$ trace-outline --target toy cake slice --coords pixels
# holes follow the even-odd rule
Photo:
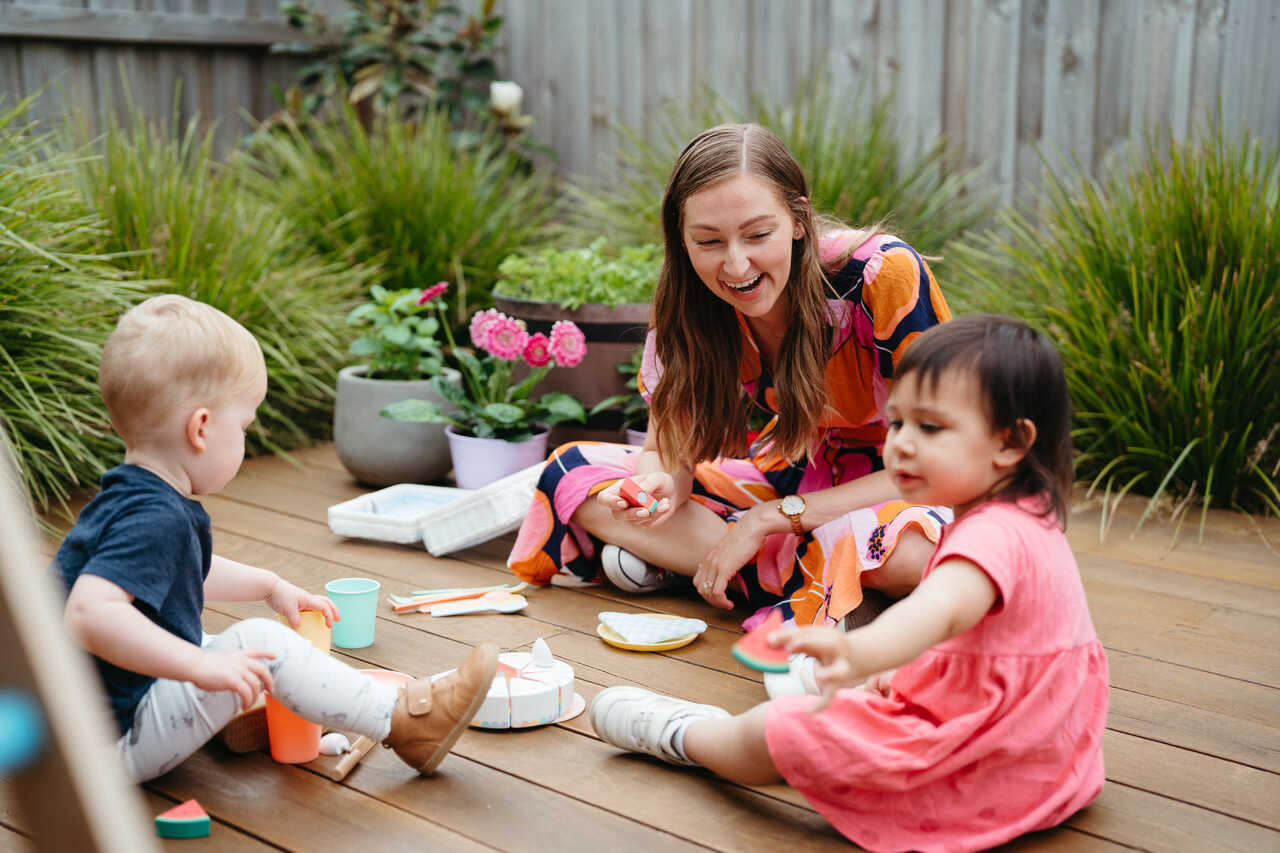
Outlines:
[[[789,653],[786,648],[770,646],[767,642],[768,637],[777,629],[783,626],[783,617],[780,610],[774,609],[760,626],[745,635],[732,646],[731,651],[734,657],[746,666],[765,672],[789,672]]]
[[[209,817],[195,799],[190,799],[168,810],[155,818],[156,835],[163,838],[195,838],[209,835],[211,826]]]

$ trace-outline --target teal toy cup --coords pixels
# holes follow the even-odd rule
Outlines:
[[[326,593],[339,609],[340,619],[332,624],[332,641],[334,646],[350,649],[363,648],[371,645],[374,641],[377,606],[380,581],[366,578],[342,578],[328,582],[325,586]]]

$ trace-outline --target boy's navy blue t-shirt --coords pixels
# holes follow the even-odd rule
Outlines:
[[[102,490],[84,509],[54,558],[54,568],[59,571],[68,592],[81,574],[97,575],[114,583],[134,597],[133,606],[161,628],[200,646],[204,580],[208,573],[212,554],[210,518],[199,503],[187,498],[157,476],[141,467],[125,464],[107,471],[101,479]],[[130,729],[135,708],[156,678],[124,670],[94,656],[95,661],[122,734]]]

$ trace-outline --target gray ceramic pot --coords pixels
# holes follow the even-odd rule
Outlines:
[[[341,462],[359,482],[374,486],[384,486],[399,483],[426,483],[442,480],[451,468],[450,452],[443,424],[401,422],[381,417],[379,413],[386,405],[405,399],[416,398],[437,402],[447,412],[457,408],[443,400],[427,380],[397,380],[367,379],[365,365],[343,368],[338,375],[334,414],[334,442]],[[445,373],[450,382],[461,383],[458,371],[446,368]]]

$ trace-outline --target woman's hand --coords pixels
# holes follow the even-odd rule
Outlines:
[[[285,617],[291,627],[296,629],[300,623],[300,610],[314,610],[322,613],[328,626],[340,618],[337,607],[328,597],[310,593],[293,584],[278,578],[265,599],[266,603],[276,612]]]
[[[725,535],[707,554],[699,565],[693,577],[695,588],[703,598],[714,606],[724,609],[732,609],[733,605],[726,593],[728,584],[744,566],[755,558],[764,542],[765,532],[751,522],[749,512],[735,524],[731,525]]]
[[[621,479],[597,494],[597,502],[611,511],[615,519],[642,527],[658,527],[670,519],[678,505],[676,498],[676,483],[674,478],[666,472],[659,471],[632,475],[631,479],[659,503],[651,515],[647,507],[633,507],[620,494]]]
[[[855,652],[850,636],[835,628],[817,628],[785,628],[774,631],[767,640],[770,645],[784,647],[791,653],[801,652],[815,658],[814,674],[816,683],[822,692],[822,701],[812,710],[817,711],[827,706],[838,689],[859,686],[868,675]]]
[[[273,685],[271,673],[264,661],[276,657],[272,652],[258,649],[237,649],[214,652],[206,651],[201,654],[195,670],[189,680],[201,689],[210,691],[231,690],[240,697],[242,710],[249,708],[263,691],[271,692]]]

